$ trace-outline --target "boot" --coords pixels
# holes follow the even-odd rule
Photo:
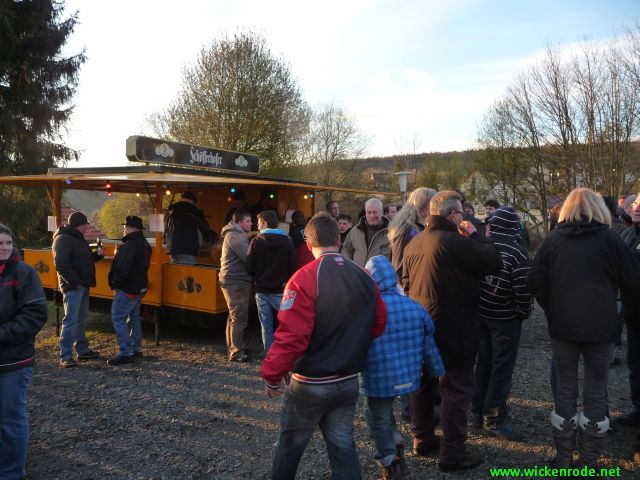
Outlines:
[[[553,410],[551,414],[551,422],[553,426],[552,433],[557,453],[552,463],[555,468],[570,468],[572,463],[573,455],[575,448],[575,442],[579,416],[578,414],[567,420],[560,416]]]
[[[609,420],[607,416],[601,422],[593,423],[581,412],[579,419],[579,426],[580,428],[578,442],[578,448],[580,455],[580,460],[581,464],[593,468],[597,468],[597,461],[601,451],[604,438],[609,428]]]

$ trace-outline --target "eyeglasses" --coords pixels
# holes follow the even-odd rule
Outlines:
[[[464,216],[464,211],[453,210],[451,213],[457,213]]]

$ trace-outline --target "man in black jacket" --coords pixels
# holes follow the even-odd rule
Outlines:
[[[640,427],[640,300],[637,295],[627,289],[622,289],[622,298],[624,309],[624,317],[627,328],[627,362],[629,370],[629,376],[632,410],[626,414],[616,418],[616,422],[623,425]],[[625,244],[631,248],[640,257],[640,194],[635,198],[628,211],[631,217],[632,225],[621,233],[621,237]]]
[[[124,225],[123,245],[119,247],[113,261],[108,277],[109,285],[115,292],[111,310],[112,322],[116,333],[116,337],[119,347],[119,354],[106,362],[110,365],[119,365],[132,362],[135,357],[142,357],[140,311],[141,301],[147,290],[148,278],[147,272],[149,267],[152,249],[142,233],[144,229],[142,219],[137,216],[127,216]]]
[[[202,210],[196,207],[196,195],[189,190],[181,194],[181,200],[168,206],[165,218],[165,234],[167,249],[172,263],[195,264],[199,246],[201,242],[208,242],[210,238],[210,229]]]
[[[439,469],[446,472],[477,467],[483,461],[480,453],[465,447],[467,436],[467,411],[473,395],[473,371],[478,345],[478,310],[481,279],[486,275],[499,272],[502,266],[500,253],[488,239],[478,236],[475,227],[463,218],[464,213],[459,194],[453,191],[443,191],[436,194],[430,201],[430,216],[426,219],[426,229],[412,239],[404,250],[402,284],[409,296],[424,306],[432,318],[436,329],[435,338],[447,372],[441,383],[442,400],[441,409],[443,439],[440,445]],[[425,373],[423,377],[425,383],[411,397],[412,429],[416,453],[422,455],[438,447],[439,439],[434,436],[433,392],[435,385]]]
[[[78,361],[100,357],[99,353],[90,349],[85,333],[85,324],[89,308],[89,289],[96,286],[95,269],[95,262],[103,258],[101,249],[93,253],[84,237],[88,222],[87,217],[81,212],[73,212],[69,217],[67,226],[61,226],[54,234],[52,247],[54,264],[57,271],[59,287],[63,294],[63,300],[65,315],[62,322],[62,330],[60,336],[60,366],[64,368],[75,367],[76,363],[72,356],[72,350],[75,346]]]
[[[250,243],[247,254],[246,270],[253,278],[256,293],[255,298],[262,330],[263,347],[266,353],[274,339],[274,317],[278,313],[284,287],[297,268],[297,257],[292,241],[283,230],[278,229],[278,218],[276,212],[269,210],[257,214],[259,233]]]

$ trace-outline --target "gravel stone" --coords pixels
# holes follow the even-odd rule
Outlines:
[[[74,369],[58,368],[57,336],[51,320],[37,338],[37,360],[28,399],[31,433],[27,470],[31,479],[136,479],[143,480],[206,479],[270,479],[271,450],[277,434],[280,400],[266,398],[258,375],[260,360],[253,360],[244,364],[230,363],[225,360],[224,317],[212,318],[213,330],[204,331],[191,327],[163,326],[161,346],[154,346],[152,327],[144,324],[144,360],[117,367],[106,366],[106,358],[117,353],[109,316],[93,313],[87,325],[91,346],[103,353],[100,359],[82,362]],[[470,471],[448,474],[438,472],[436,457],[423,459],[406,453],[411,479],[490,479],[488,467],[523,467],[544,466],[554,453],[549,418],[552,402],[548,379],[551,354],[545,319],[538,306],[531,319],[525,321],[510,403],[514,428],[524,433],[525,442],[511,443],[486,437],[469,424],[469,444],[479,449],[485,457],[485,465]],[[600,466],[621,467],[623,479],[640,478],[640,466],[634,462],[637,429],[613,425],[614,430],[607,436]],[[299,479],[325,479],[330,477],[330,468],[321,434],[316,432],[300,462]],[[625,362],[610,370],[609,397],[612,417],[626,412],[630,405],[627,367]],[[378,479],[378,469],[373,459],[374,449],[365,425],[361,398],[355,423],[356,440],[365,479]],[[256,352],[261,347],[257,320],[252,319],[248,335],[249,348]],[[616,356],[625,359],[626,342],[616,349]],[[400,423],[407,442],[410,438],[408,425]]]

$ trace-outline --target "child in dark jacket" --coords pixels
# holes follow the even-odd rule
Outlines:
[[[431,319],[426,311],[421,305],[402,294],[397,284],[397,275],[390,261],[385,256],[373,256],[365,266],[377,283],[388,310],[387,326],[383,335],[373,341],[369,350],[366,367],[361,374],[361,392],[366,398],[365,418],[377,451],[375,458],[379,464],[383,473],[383,478],[399,478],[407,473],[402,454],[405,440],[397,429],[392,407],[395,397],[415,391],[420,385],[423,364],[426,364],[431,377],[442,377],[446,371],[433,338],[435,329]]]

